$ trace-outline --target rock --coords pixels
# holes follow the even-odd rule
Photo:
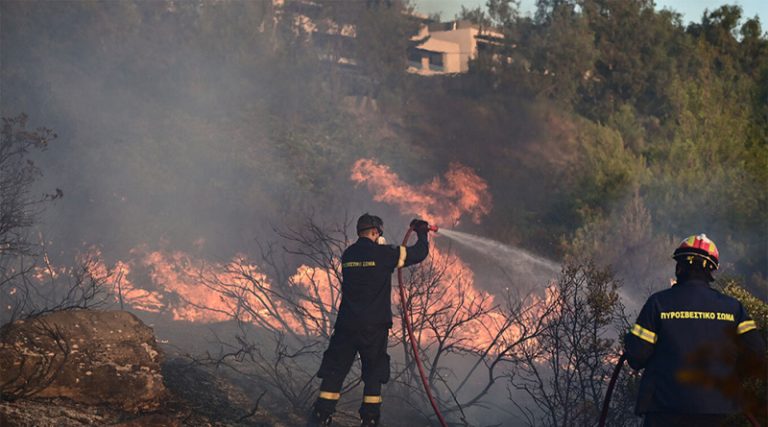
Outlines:
[[[113,427],[180,427],[181,423],[180,420],[163,415],[155,414],[137,417],[129,421],[122,422],[117,424],[113,424]]]
[[[97,425],[102,426],[112,424],[111,420],[118,420],[120,415],[119,410],[113,410],[103,407],[95,407],[75,403],[65,399],[52,399],[41,401],[37,401],[25,399],[21,399],[12,402],[0,401],[0,426],[7,427],[76,427]]]
[[[148,411],[158,408],[167,395],[160,369],[162,355],[156,343],[152,329],[128,312],[114,311],[73,310],[52,313],[29,320],[13,322],[0,329],[0,385],[4,398],[16,399],[26,397],[47,398],[60,397],[91,405],[105,405],[130,412]]]

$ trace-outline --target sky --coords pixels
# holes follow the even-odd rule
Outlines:
[[[736,4],[741,6],[744,12],[743,17],[759,16],[765,30],[768,23],[768,1],[764,0],[656,0],[657,8],[675,10],[683,15],[683,22],[686,24],[692,21],[699,22],[705,9],[713,10],[724,4]],[[468,8],[484,7],[486,0],[414,0],[417,11],[424,13],[433,13],[440,12],[442,20],[450,20],[460,11],[462,5]],[[521,12],[534,14],[536,0],[521,0]]]

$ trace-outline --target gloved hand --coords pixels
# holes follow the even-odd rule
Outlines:
[[[429,223],[423,220],[417,219],[413,219],[410,224],[411,228],[418,233],[425,233],[429,231]]]

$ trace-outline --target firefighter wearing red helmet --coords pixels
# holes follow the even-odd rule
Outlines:
[[[388,332],[392,325],[391,296],[391,276],[394,269],[419,263],[427,257],[429,223],[414,218],[410,226],[417,233],[418,241],[410,247],[387,245],[383,239],[383,221],[378,217],[366,213],[359,218],[357,224],[358,240],[344,251],[341,258],[342,274],[342,297],[333,333],[317,374],[322,380],[320,392],[311,412],[309,426],[329,426],[338,401],[344,380],[354,361],[356,354],[360,355],[362,367],[361,377],[364,383],[364,396],[359,411],[362,426],[378,426],[381,402],[381,386],[389,380],[390,369],[387,351]]]
[[[749,355],[763,357],[765,353],[765,344],[754,321],[748,315],[740,302],[711,288],[710,284],[714,279],[712,274],[719,266],[719,253],[715,243],[703,234],[687,237],[674,252],[673,257],[676,261],[676,284],[670,288],[652,295],[643,306],[636,322],[625,338],[625,353],[630,366],[635,369],[644,369],[635,411],[644,417],[644,426],[718,426],[724,424],[726,418],[741,411],[737,395],[722,386],[727,378],[738,378],[740,356]]]

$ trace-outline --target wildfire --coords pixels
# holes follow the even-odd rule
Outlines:
[[[289,278],[285,287],[279,293],[256,265],[251,263],[243,256],[236,256],[227,263],[211,263],[182,251],[151,250],[144,246],[130,250],[132,258],[128,261],[117,261],[111,268],[105,264],[98,249],[93,247],[86,256],[97,261],[90,266],[90,274],[111,284],[111,289],[116,301],[141,311],[169,313],[174,320],[206,323],[227,321],[235,318],[273,329],[308,335],[327,334],[332,328],[332,320],[339,295],[334,275],[329,270],[300,266],[295,274]],[[146,277],[150,281],[142,287],[136,286],[136,276]]]
[[[219,322],[237,319],[276,331],[305,336],[327,336],[331,333],[339,301],[341,276],[338,257],[332,257],[330,265],[318,266],[301,265],[279,283],[273,283],[258,265],[239,255],[227,262],[210,262],[182,251],[169,251],[140,246],[130,251],[130,258],[107,266],[98,248],[91,248],[80,260],[89,259],[90,275],[111,285],[116,302],[137,310],[169,314],[173,319],[194,322]],[[525,327],[521,322],[533,322],[543,314],[540,310],[552,296],[534,299],[518,310],[514,321],[496,297],[476,286],[471,268],[455,255],[433,246],[428,261],[408,272],[408,305],[422,345],[428,346],[437,342],[461,350],[492,353],[523,335]],[[379,201],[396,204],[405,213],[414,214],[438,223],[453,222],[468,214],[475,223],[490,212],[491,202],[487,184],[470,169],[454,163],[444,175],[420,186],[407,185],[386,166],[369,159],[361,159],[354,164],[351,177],[356,183],[365,183]],[[203,246],[201,240],[194,245]]]
[[[88,274],[94,279],[106,284],[121,308],[164,314],[175,320],[202,323],[230,321],[235,319],[289,335],[309,337],[327,336],[331,334],[340,298],[341,273],[338,258],[331,259],[328,266],[301,265],[279,283],[273,283],[259,266],[240,255],[226,262],[211,262],[183,251],[151,249],[144,245],[130,250],[130,257],[107,265],[99,249],[94,246],[78,258],[79,265],[87,266]],[[406,272],[408,306],[422,348],[429,348],[438,342],[444,348],[488,354],[495,354],[504,351],[505,346],[525,335],[527,328],[545,315],[544,310],[557,296],[549,291],[544,297],[534,297],[518,307],[517,317],[512,317],[503,300],[477,287],[472,269],[453,253],[433,246],[428,260]],[[402,338],[399,322],[396,318],[392,336]],[[57,275],[67,272],[48,263],[46,268]],[[400,299],[395,287],[392,300],[396,305]]]
[[[554,286],[547,288],[544,296],[530,295],[525,302],[516,307],[508,307],[491,294],[475,287],[474,274],[470,267],[453,253],[445,253],[437,247],[430,250],[430,259],[427,264],[412,271],[407,288],[412,318],[415,325],[419,325],[419,339],[423,346],[440,341],[446,346],[468,351],[495,353],[502,350],[508,343],[515,342],[526,333],[525,328],[532,328],[536,321],[546,315],[546,307],[551,307],[557,296]]]
[[[302,265],[279,288],[272,284],[256,265],[239,255],[226,263],[211,263],[182,251],[160,251],[139,247],[131,251],[132,258],[128,261],[117,261],[111,268],[105,264],[98,249],[92,248],[86,257],[99,261],[92,263],[90,274],[111,284],[115,300],[136,310],[168,314],[175,320],[205,323],[228,321],[235,318],[274,330],[306,336],[328,336],[332,330],[340,295],[340,276],[336,269]],[[494,353],[507,342],[515,341],[522,333],[520,325],[510,325],[509,317],[491,294],[476,287],[472,269],[454,254],[433,247],[428,263],[409,271],[407,286],[411,315],[419,333],[419,340],[425,347],[441,340],[456,349]],[[537,317],[541,299],[533,299],[526,308],[529,318]],[[140,276],[149,280],[142,288],[135,283]],[[398,301],[399,296],[393,294],[393,301]]]
[[[372,159],[360,159],[353,165],[350,178],[358,184],[366,184],[375,201],[393,204],[399,207],[404,214],[412,214],[438,224],[455,224],[465,215],[469,215],[473,222],[478,223],[492,209],[492,199],[488,189],[488,184],[471,169],[458,163],[451,163],[443,178],[435,177],[429,182],[415,187],[403,182],[388,166],[383,165]]]

